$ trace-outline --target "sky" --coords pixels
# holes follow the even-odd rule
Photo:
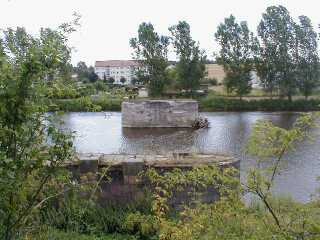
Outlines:
[[[251,31],[255,32],[262,15],[266,8],[273,5],[284,5],[289,11],[294,19],[301,15],[306,15],[311,19],[315,28],[320,22],[320,0],[281,0],[223,0],[217,1],[209,0],[86,0],[0,0],[0,28],[4,29],[9,27],[14,28],[18,26],[23,27],[32,34],[36,34],[42,26],[55,28],[64,22],[71,21],[74,11],[81,15],[81,26],[70,38],[69,45],[75,48],[72,54],[72,63],[75,64],[80,61],[84,61],[89,65],[93,65],[96,60],[132,59],[132,50],[129,45],[129,39],[136,36],[139,24],[143,22],[151,22],[159,34],[169,35],[168,27],[176,24],[181,20],[185,20],[190,24],[192,37],[200,43],[200,47],[205,50],[208,57],[212,58],[214,52],[218,51],[218,46],[215,42],[214,35],[218,25],[232,13],[240,21],[247,21]],[[169,56],[170,60],[175,60],[175,55],[171,49]]]

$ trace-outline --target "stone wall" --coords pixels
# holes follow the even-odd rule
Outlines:
[[[178,127],[185,128],[192,127],[192,125],[198,116],[198,105],[197,101],[189,100],[149,100],[143,101],[122,102],[122,126],[125,127],[139,128],[150,127]]]
[[[239,162],[230,156],[222,155],[199,154],[195,155],[187,153],[175,153],[167,155],[136,155],[114,154],[83,154],[76,160],[68,163],[64,166],[71,171],[74,177],[80,180],[82,175],[94,176],[103,168],[108,168],[108,174],[111,178],[111,182],[106,179],[100,182],[99,201],[102,205],[113,204],[126,204],[138,201],[143,201],[146,197],[146,190],[151,190],[149,184],[139,174],[150,168],[154,168],[157,172],[162,173],[178,168],[182,170],[191,170],[193,167],[201,165],[217,165],[221,167],[234,167],[239,168]],[[216,200],[218,196],[217,192],[213,187],[209,187],[202,195],[202,202],[211,202]],[[187,191],[182,191],[174,195],[173,205],[177,205],[182,202],[185,202],[188,198]]]

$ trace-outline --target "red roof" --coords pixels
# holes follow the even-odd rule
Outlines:
[[[124,67],[133,66],[137,66],[139,65],[138,61],[132,60],[109,60],[105,61],[96,61],[95,63],[95,67]]]

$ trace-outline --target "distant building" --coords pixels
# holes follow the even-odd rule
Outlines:
[[[132,81],[135,77],[135,73],[137,69],[138,69],[140,65],[138,61],[132,60],[109,60],[107,61],[96,61],[95,64],[95,73],[98,75],[99,79],[103,80],[104,78],[108,79],[112,77],[115,81],[114,84],[122,84],[127,85],[132,83]],[[125,79],[124,83],[121,82],[121,79]]]
[[[257,89],[262,89],[263,87],[262,88],[261,82],[259,76],[258,76],[256,71],[251,71],[251,78],[252,88]]]
[[[216,79],[218,84],[222,84],[226,74],[222,65],[214,64],[207,64],[205,65],[207,74],[205,78],[206,79]],[[252,88],[257,88],[257,89],[261,88],[260,84],[260,80],[258,76],[257,75],[256,71],[251,71]]]
[[[218,83],[218,84],[222,84],[223,80],[224,79],[226,75],[224,71],[223,66],[216,64],[205,64],[205,66],[207,74],[205,78],[206,79],[216,79]]]

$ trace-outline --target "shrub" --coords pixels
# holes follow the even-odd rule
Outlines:
[[[313,99],[309,100],[301,99],[293,101],[289,101],[285,99],[272,99],[250,100],[244,100],[225,98],[210,96],[201,99],[199,104],[202,111],[316,111],[320,110],[320,100]]]
[[[203,81],[203,83],[207,83],[213,86],[217,86],[218,84],[218,80],[215,78],[208,78],[210,79],[205,79],[207,80]]]
[[[82,98],[72,99],[57,99],[52,102],[50,106],[50,111],[59,111],[57,110],[70,112],[83,111],[101,111],[101,106],[95,104],[90,97],[80,97]]]
[[[25,239],[44,240],[48,240],[46,239],[55,240],[69,240],[73,239],[82,240],[134,240],[138,239],[133,236],[118,234],[111,234],[100,236],[90,235],[86,235],[71,231],[67,231],[67,232],[56,229],[55,229],[51,227],[50,228],[46,227],[42,231],[27,238]]]
[[[143,236],[149,235],[154,233],[155,226],[152,221],[151,212],[151,199],[147,197],[143,199],[124,204],[109,203],[103,206],[98,203],[97,199],[93,200],[89,200],[78,194],[68,194],[68,195],[56,201],[49,202],[41,212],[41,223],[45,225],[64,232],[76,232],[80,234],[98,235],[100,236],[117,233],[138,235]]]

